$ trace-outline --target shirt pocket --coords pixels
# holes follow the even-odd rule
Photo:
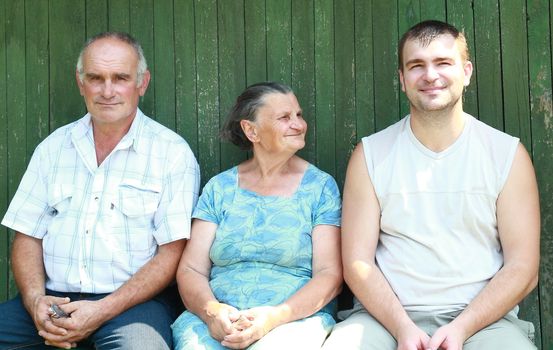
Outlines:
[[[48,205],[50,209],[50,216],[58,216],[62,217],[68,212],[73,194],[74,188],[72,184],[54,184],[49,187],[48,194]]]
[[[120,184],[112,204],[115,209],[122,214],[124,220],[131,227],[149,229],[153,226],[154,215],[159,205],[161,197],[161,186],[154,184],[145,184],[138,182],[125,181],[124,183]]]

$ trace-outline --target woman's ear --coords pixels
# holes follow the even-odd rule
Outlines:
[[[253,143],[258,141],[258,135],[257,137],[256,127],[254,123],[248,120],[244,119],[240,121],[240,125],[245,135],[248,139],[249,141]]]

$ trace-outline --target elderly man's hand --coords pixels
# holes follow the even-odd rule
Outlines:
[[[30,313],[33,319],[35,325],[40,334],[46,334],[64,337],[68,332],[66,328],[57,325],[52,322],[51,314],[51,307],[53,304],[62,305],[66,305],[70,302],[70,298],[64,298],[45,295],[40,295],[29,301],[30,307]],[[76,345],[69,342],[51,343],[61,348],[69,348]],[[45,338],[47,344],[49,340]]]
[[[61,335],[52,333],[45,331],[40,331],[39,335],[46,339],[48,344],[66,348],[72,347],[76,346],[77,342],[86,338],[103,324],[106,320],[105,313],[102,306],[101,301],[77,301],[61,305],[62,310],[70,315],[70,317],[63,318],[52,318],[51,321],[54,326],[65,329],[67,334]]]

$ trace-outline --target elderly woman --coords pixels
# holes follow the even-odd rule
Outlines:
[[[334,323],[332,301],[340,291],[342,281],[340,255],[340,200],[338,188],[332,177],[294,154],[305,146],[306,123],[296,97],[289,87],[275,83],[260,83],[249,87],[239,96],[222,131],[222,136],[245,150],[252,150],[252,158],[214,177],[205,186],[194,213],[191,236],[178,268],[177,279],[181,296],[187,309],[172,326],[175,349],[319,349]]]

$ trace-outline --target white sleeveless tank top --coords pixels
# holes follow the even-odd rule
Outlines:
[[[454,144],[442,152],[436,153],[428,149],[416,139],[410,127],[410,116],[376,134],[363,138],[362,142],[368,171],[381,207],[381,232],[376,254],[377,263],[404,307],[407,311],[448,312],[461,310],[475,297],[503,265],[503,257],[497,229],[496,202],[508,176],[519,140],[489,126],[464,113],[465,123],[463,131]]]

